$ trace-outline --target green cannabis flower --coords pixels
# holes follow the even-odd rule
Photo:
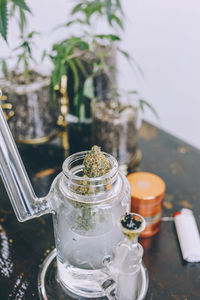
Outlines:
[[[111,166],[109,161],[106,157],[101,151],[100,147],[94,145],[91,149],[86,155],[83,162],[84,167],[83,170],[83,174],[84,172],[83,178],[93,178],[102,176],[109,172],[111,170]],[[76,190],[76,192],[82,195],[91,195],[93,191],[93,188],[89,180],[81,180],[79,186]]]
[[[75,190],[78,194],[86,196],[91,196],[94,192],[97,193],[102,191],[102,188],[93,186],[89,179],[92,178],[99,177],[103,176],[111,170],[111,166],[109,161],[106,157],[101,151],[100,147],[94,145],[89,152],[85,156],[83,163],[84,166],[83,171],[83,178],[88,178],[88,180],[80,180],[79,185]],[[99,214],[96,215],[96,208],[91,205],[87,203],[75,203],[75,207],[80,209],[80,215],[77,220],[77,230],[82,231],[87,231],[95,227],[98,219]],[[106,185],[108,178],[104,179]],[[108,186],[104,187],[107,191]]]
[[[109,160],[107,159],[101,150],[101,148],[97,146],[93,146],[89,152],[86,155],[83,162],[84,166],[84,170],[83,171],[86,176],[90,178],[93,178],[102,176],[109,172],[111,168]]]

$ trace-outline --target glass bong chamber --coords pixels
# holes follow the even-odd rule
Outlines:
[[[85,151],[72,155],[66,159],[63,165],[63,170],[55,179],[47,196],[38,199],[33,190],[8,126],[0,106],[0,173],[6,188],[18,221],[25,221],[52,212],[56,249],[48,256],[44,262],[39,275],[38,285],[40,298],[48,300],[57,299],[96,299],[141,300],[145,298],[148,286],[148,279],[147,270],[142,262],[143,248],[137,241],[139,234],[145,227],[145,221],[140,215],[129,213],[130,205],[130,188],[126,177],[118,171],[118,163],[111,155],[100,152],[100,158],[95,161],[97,170],[101,170],[101,157],[105,157],[109,167],[108,172],[98,177],[89,177],[84,172],[84,159],[89,152]],[[49,280],[47,273],[51,274],[55,273],[55,280]],[[88,162],[92,165],[94,161],[92,159]],[[55,287],[47,286],[55,283]]]

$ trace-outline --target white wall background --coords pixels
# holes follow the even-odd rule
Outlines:
[[[145,75],[144,79],[138,78],[122,57],[119,57],[118,67],[120,71],[119,80],[120,86],[128,90],[139,89],[142,96],[154,106],[160,117],[160,121],[157,121],[151,112],[146,112],[145,118],[153,123],[199,148],[200,148],[200,0],[169,0],[165,1],[155,0],[122,0],[126,17],[126,32],[121,47],[131,53],[141,66]],[[67,30],[51,31],[55,26],[67,22],[67,17],[72,1],[68,0],[26,0],[33,12],[33,17],[30,18],[30,30],[42,31],[46,34],[38,40],[37,45],[40,49],[49,48],[53,42],[58,41],[65,36]],[[14,47],[17,43],[16,37],[17,33],[14,20],[9,28],[9,44]],[[0,56],[6,56],[8,52],[7,45],[0,39]],[[46,71],[47,65],[41,67]]]
[[[128,0],[124,1],[129,24],[123,45],[136,55],[137,59],[141,64],[146,77],[141,89],[144,95],[154,106],[158,112],[162,122],[157,124],[177,136],[200,148],[200,1],[196,0],[169,0],[165,1],[153,0],[139,0],[135,1]],[[147,113],[146,118],[156,123],[151,114]],[[122,76],[124,85],[130,84],[130,80],[126,83]]]

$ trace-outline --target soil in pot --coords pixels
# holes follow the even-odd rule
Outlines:
[[[93,123],[93,143],[101,147],[103,151],[109,153],[115,157],[118,161],[120,165],[128,165],[134,160],[136,153],[138,142],[138,108],[128,105],[124,105],[112,100],[108,100],[106,101],[98,101],[94,104]]]
[[[14,116],[9,120],[9,125],[11,129],[13,135],[16,140],[25,142],[29,140],[36,139],[53,136],[58,130],[56,123],[58,116],[58,105],[56,102],[52,103],[50,99],[50,88],[49,90],[50,81],[49,77],[40,75],[40,74],[34,71],[30,71],[28,79],[28,83],[24,78],[23,74],[17,74],[14,72],[10,73],[6,78],[0,78],[0,85],[4,93],[7,97],[7,101],[12,104],[14,112]]]

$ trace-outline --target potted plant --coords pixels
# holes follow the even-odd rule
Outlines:
[[[57,134],[58,131],[56,123],[58,114],[56,103],[50,103],[50,80],[49,76],[45,76],[33,70],[31,66],[36,66],[36,62],[33,56],[34,38],[38,33],[34,31],[26,34],[26,27],[27,21],[26,16],[26,12],[30,12],[24,1],[17,1],[13,0],[10,8],[9,15],[11,17],[16,16],[19,11],[19,21],[20,43],[11,51],[11,55],[1,58],[0,59],[3,75],[0,79],[0,86],[4,94],[4,98],[9,102],[10,108],[12,107],[12,116],[9,120],[9,125],[16,141],[22,143],[35,144],[45,142]],[[2,35],[5,40],[7,39],[6,28],[1,28],[0,26]],[[2,13],[5,13],[5,7],[1,2]],[[14,61],[14,67],[10,68],[10,64]],[[1,25],[5,23],[4,17],[2,17],[3,22],[0,22]]]
[[[141,153],[138,149],[138,144],[139,130],[141,126],[141,116],[140,112],[144,112],[145,108],[149,108],[157,117],[157,113],[151,105],[143,99],[142,99],[137,91],[122,92],[123,91],[111,91],[106,100],[96,99],[93,103],[93,143],[101,147],[103,151],[111,154],[117,159],[120,168],[126,175],[129,169],[133,169],[137,165],[141,158]]]
[[[79,151],[86,148],[90,147],[90,132],[92,119],[90,102],[96,97],[104,99],[112,87],[116,85],[115,74],[115,53],[116,49],[120,51],[127,57],[127,53],[121,50],[118,46],[120,39],[117,29],[123,30],[123,15],[121,5],[119,0],[113,1],[99,1],[85,0],[76,3],[71,12],[69,21],[64,25],[67,30],[72,30],[77,24],[81,24],[81,33],[77,36],[73,35],[53,45],[51,56],[54,67],[51,78],[52,90],[56,87],[60,86],[62,76],[66,73],[68,78],[67,91],[69,102],[68,127],[71,152]],[[104,20],[109,26],[109,33],[103,33],[94,29],[95,25],[100,20]],[[72,143],[76,134],[76,144]],[[91,32],[91,28],[93,28],[93,32]]]
[[[124,16],[120,0],[84,0],[76,2],[71,12],[71,19],[64,25],[68,30],[80,23],[82,30],[78,36],[72,36],[54,45],[52,58],[54,65],[54,69],[52,75],[52,86],[59,85],[63,74],[67,74],[68,78],[69,113],[68,124],[71,152],[79,151],[90,147],[90,141],[88,137],[93,136],[92,143],[99,145],[104,151],[109,153],[116,157],[123,170],[127,173],[127,168],[139,160],[141,156],[138,150],[138,134],[141,121],[140,116],[140,112],[146,107],[150,108],[155,115],[156,113],[149,103],[142,99],[137,91],[123,93],[119,92],[116,86],[115,76],[116,72],[115,61],[113,51],[118,51],[130,61],[130,55],[119,47],[120,34],[124,27],[123,22]],[[104,20],[108,25],[109,33],[102,32],[96,25],[100,20]],[[93,116],[93,129],[90,135],[91,123],[91,115]],[[91,100],[92,102],[93,113],[91,114],[90,107]],[[141,72],[141,70],[134,60],[136,68]]]

